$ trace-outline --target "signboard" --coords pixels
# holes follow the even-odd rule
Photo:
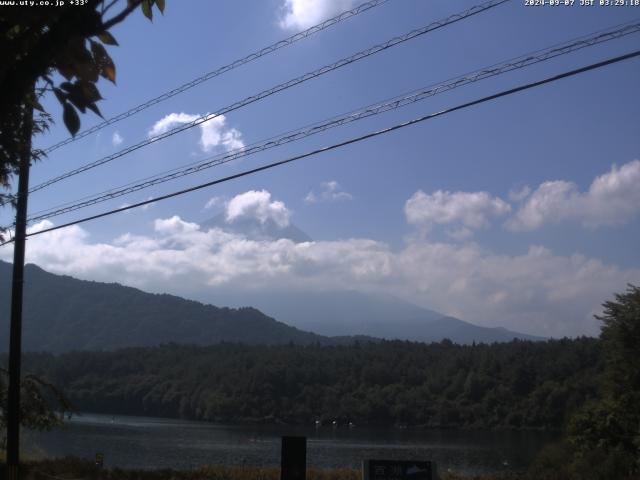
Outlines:
[[[102,468],[104,463],[104,455],[101,453],[96,453],[95,458],[95,463],[96,467]]]
[[[363,480],[437,480],[437,475],[435,463],[430,461],[414,461],[392,460],[368,460],[363,462]]]
[[[306,437],[296,436],[282,436],[281,466],[281,480],[305,480],[306,476]]]

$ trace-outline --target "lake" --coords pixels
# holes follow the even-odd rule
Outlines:
[[[208,464],[278,467],[280,460],[280,436],[285,435],[302,435],[307,437],[307,465],[323,468],[360,468],[363,459],[420,459],[437,461],[440,471],[449,470],[462,473],[493,473],[508,470],[524,470],[544,444],[555,439],[556,435],[546,432],[522,431],[490,431],[428,430],[386,428],[314,426],[304,427],[282,426],[235,426],[189,421],[144,417],[84,414],[75,416],[62,427],[51,432],[26,434],[25,441],[31,451],[53,457],[69,455],[93,459],[98,451],[104,455],[106,467],[154,469],[159,468],[189,469]]]

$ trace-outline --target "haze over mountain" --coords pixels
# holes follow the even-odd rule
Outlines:
[[[510,331],[501,327],[493,328],[482,327],[416,305],[387,294],[362,293],[357,291],[272,291],[227,291],[223,294],[203,294],[200,298],[207,298],[214,303],[237,306],[251,305],[289,325],[305,330],[328,336],[342,336],[363,335],[388,339],[396,339],[427,342],[438,342],[447,337],[456,343],[491,342],[509,341],[515,338],[526,340],[542,340],[543,338]]]
[[[315,343],[340,344],[377,337],[430,342],[448,338],[457,343],[508,341],[514,338],[529,339],[534,338],[501,329],[491,329],[480,327],[418,307],[390,296],[376,297],[355,292],[280,293],[264,292],[237,302],[242,308],[221,308],[166,294],[154,294],[113,283],[92,282],[49,273],[34,265],[27,265],[25,271],[25,288],[23,342],[25,351],[103,350],[132,346],[151,346],[169,342],[205,345],[226,341],[253,344]],[[0,313],[0,329],[8,334],[11,265],[0,261]],[[281,322],[248,305],[249,300],[290,321],[295,327]],[[234,304],[230,295],[224,295],[225,304]],[[3,341],[0,350],[7,350],[7,344]],[[321,334],[304,331],[310,328]]]

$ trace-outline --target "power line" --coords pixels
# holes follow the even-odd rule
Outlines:
[[[260,58],[308,37],[339,23],[374,8],[387,2],[389,0],[372,0],[363,3],[353,9],[345,11],[323,22],[270,45],[205,74],[170,91],[164,93],[126,111],[104,121],[75,135],[44,149],[47,154],[63,146],[83,138],[108,126],[130,117],[152,106],[162,102],[207,81]]]
[[[640,56],[640,49],[630,53],[612,58],[537,81],[509,89],[446,109],[398,124],[322,148],[235,174],[164,195],[156,198],[147,200],[131,205],[111,210],[27,234],[28,237],[35,236],[104,217],[195,191],[218,184],[267,170],[309,157],[382,135],[419,123],[451,113],[546,84],[636,57]],[[14,240],[10,240],[0,245],[6,245]]]
[[[221,109],[215,113],[201,116],[190,122],[153,137],[147,139],[117,152],[53,178],[31,188],[28,193],[35,192],[56,183],[119,158],[141,148],[201,124],[212,119],[230,112],[317,77],[408,41],[430,32],[488,10],[504,3],[510,0],[490,0],[430,24],[369,48],[305,74],[237,102]]]
[[[134,182],[70,202],[36,212],[29,217],[31,223],[68,213],[126,195],[160,184],[230,162],[234,160],[301,139],[327,130],[402,107],[474,82],[523,68],[585,48],[635,33],[640,32],[640,22],[633,24],[630,22],[604,30],[514,58],[410,93],[320,122],[300,128],[263,141],[200,161]]]

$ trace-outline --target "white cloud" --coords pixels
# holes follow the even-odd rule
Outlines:
[[[226,206],[226,214],[225,218],[228,223],[232,223],[245,218],[249,218],[257,220],[263,224],[270,220],[282,228],[289,224],[290,212],[283,202],[279,201],[271,201],[271,193],[265,190],[258,191],[252,190],[236,196],[229,201]]]
[[[192,122],[199,118],[199,115],[195,114],[188,114],[183,112],[181,113],[171,113],[156,122],[151,128],[148,133],[148,137],[154,137],[163,134],[180,125]]]
[[[145,211],[151,208],[156,205],[156,202],[152,202],[141,206],[140,209],[144,211]],[[149,201],[154,199],[154,197],[150,196],[145,200]]]
[[[112,138],[112,145],[116,147],[122,144],[124,140],[122,136],[120,135],[118,131],[117,131],[113,133]]]
[[[304,199],[305,203],[329,202],[347,200],[353,199],[353,196],[349,193],[343,190],[337,181],[331,180],[332,181],[322,182],[320,192],[316,194],[313,190],[308,193]]]
[[[515,231],[527,231],[536,229],[545,224],[555,224],[568,221],[581,223],[585,227],[596,227],[618,225],[629,221],[640,213],[640,160],[634,160],[619,167],[614,164],[609,172],[595,178],[586,192],[580,192],[576,183],[560,180],[543,182],[528,198],[514,216],[507,223],[508,228]]]
[[[211,152],[215,147],[222,146],[227,151],[243,148],[244,144],[241,132],[234,128],[226,128],[226,117],[223,115],[207,114],[210,118],[199,125],[201,134],[199,143],[200,147],[203,152]],[[180,125],[190,123],[201,117],[199,114],[189,114],[184,113],[172,113],[167,115],[155,123],[148,132],[149,138],[163,134]]]
[[[243,148],[244,146],[241,133],[237,130],[233,128],[228,129],[225,127],[226,119],[224,115],[220,115],[212,118],[200,125],[201,129],[201,138],[200,143],[201,149],[205,152],[209,152],[216,147],[222,145],[228,151]]]
[[[124,211],[125,214],[131,213],[138,210],[145,211],[146,211],[152,207],[155,206],[156,202],[152,202],[147,204],[146,204],[136,208],[132,208]],[[129,207],[132,205],[129,203],[124,203],[118,206],[118,208],[124,208]],[[145,200],[153,200],[154,197],[150,196]]]
[[[435,224],[461,226],[465,229],[450,230],[455,238],[468,237],[473,229],[485,228],[490,224],[489,219],[496,216],[504,215],[510,211],[510,205],[498,197],[492,197],[486,192],[452,192],[439,190],[431,194],[426,194],[420,189],[405,203],[405,215],[408,223],[418,226],[427,230]]]
[[[340,13],[353,7],[355,0],[285,0],[283,7],[284,14],[280,21],[280,27],[284,29],[306,29]]]
[[[210,209],[214,208],[218,206],[225,205],[226,201],[224,197],[218,196],[214,196],[207,201],[204,206],[204,209]]]
[[[523,200],[531,194],[531,188],[527,185],[525,185],[519,189],[512,189],[508,195],[510,200],[514,202],[519,202]]]
[[[416,238],[395,252],[385,243],[367,239],[295,243],[286,239],[256,241],[215,228],[203,231],[198,224],[174,217],[155,220],[153,232],[147,235],[124,234],[110,242],[93,242],[88,232],[78,225],[30,238],[26,259],[56,273],[100,281],[119,282],[148,290],[190,296],[217,287],[245,291],[252,288],[313,289],[353,289],[388,292],[433,309],[487,326],[501,325],[514,330],[543,335],[556,336],[597,333],[597,324],[592,315],[601,311],[601,303],[624,289],[627,283],[640,283],[640,268],[622,268],[580,255],[558,256],[542,246],[533,246],[520,255],[502,255],[482,248],[472,243],[458,244],[432,242]],[[6,247],[0,250],[0,258],[10,261],[12,250]],[[29,229],[35,231],[51,226],[51,222],[45,221]],[[275,204],[266,196],[266,201],[245,203],[269,205]]]

